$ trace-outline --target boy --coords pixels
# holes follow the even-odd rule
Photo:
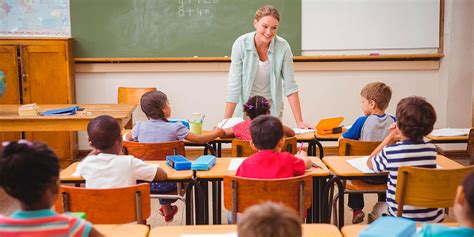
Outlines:
[[[17,142],[12,142],[6,145],[0,156],[0,186],[11,196],[20,202],[21,209],[14,212],[10,217],[0,216],[0,236],[69,236],[73,237],[86,236],[94,237],[103,235],[94,228],[91,223],[76,217],[65,214],[58,214],[50,209],[57,199],[59,188],[59,161],[56,155],[45,144],[39,143],[33,143],[25,140],[21,140]]]
[[[294,210],[277,203],[267,202],[265,203],[253,206],[247,209],[244,213],[241,220],[238,225],[238,237],[266,237],[270,236],[275,237],[302,237],[302,229],[300,220]]]
[[[382,82],[374,82],[366,85],[360,92],[361,98],[361,106],[364,116],[359,117],[354,123],[349,130],[341,136],[347,139],[366,141],[381,141],[388,135],[390,125],[395,122],[395,118],[384,113],[389,104],[392,93],[391,88]],[[348,205],[353,211],[353,216],[352,223],[355,224],[362,222],[364,219],[365,215],[362,210],[364,207],[364,201],[363,194],[349,194]],[[378,184],[387,182],[385,177],[383,178],[374,178],[371,180],[366,180],[370,183]],[[373,212],[369,214],[369,223],[373,221],[375,217]],[[385,195],[379,195],[379,202],[385,202]],[[376,210],[379,203],[377,203],[373,210]]]
[[[423,98],[414,96],[402,99],[398,104],[396,109],[397,123],[392,126],[389,134],[371,155],[367,163],[370,168],[377,172],[389,172],[386,196],[386,203],[388,207],[388,214],[392,216],[396,216],[398,205],[395,201],[395,193],[397,182],[397,176],[399,167],[404,166],[409,166],[429,168],[436,168],[436,149],[434,145],[423,141],[423,137],[432,131],[436,118],[436,113],[433,107]],[[419,222],[441,222],[444,217],[443,209],[439,208],[419,208],[411,206],[404,206],[404,210],[403,217]],[[399,142],[392,144],[394,142],[399,140]]]
[[[87,188],[113,188],[124,187],[132,185],[136,185],[137,180],[151,181],[156,180],[167,180],[167,175],[161,168],[148,164],[141,160],[129,155],[120,155],[122,150],[122,137],[120,131],[120,127],[118,123],[113,117],[106,115],[102,115],[91,120],[88,125],[87,130],[90,144],[94,149],[93,153],[88,156],[78,164],[75,175],[81,176],[85,179]]]
[[[281,149],[284,143],[283,136],[283,126],[281,122],[278,118],[268,115],[260,115],[251,122],[250,131],[252,139],[250,143],[253,149],[259,150],[258,152],[244,160],[236,172],[236,176],[261,179],[268,179],[287,178],[304,174],[306,168],[310,168],[312,163],[303,150],[297,155],[301,158],[298,158],[287,152],[280,152]]]

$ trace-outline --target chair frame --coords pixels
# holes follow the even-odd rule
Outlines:
[[[144,88],[126,87],[119,87],[117,90],[117,103],[120,104],[132,104],[139,105],[140,103],[141,98],[144,93],[152,91],[157,91],[157,88],[153,87]],[[133,126],[133,113],[129,123],[124,127],[130,130]]]
[[[250,145],[250,141],[243,140],[239,139],[233,139],[232,141],[232,145],[231,156],[234,157],[247,157],[253,154],[257,153],[257,151],[252,149]],[[285,137],[284,139],[284,143],[281,150],[283,152],[288,152],[294,155],[297,153],[297,141],[296,137]],[[251,149],[255,152],[251,154],[245,153]]]
[[[244,212],[248,207],[267,201],[281,202],[294,209],[299,213],[299,217],[304,221],[305,215],[305,210],[311,206],[312,186],[312,177],[309,175],[300,176],[282,179],[255,179],[232,176],[224,176],[224,204],[226,208],[232,212],[232,221],[234,225],[237,220],[237,212]],[[297,203],[287,203],[295,201],[289,196],[282,200],[283,196],[273,194],[279,192],[274,190],[285,190],[285,191],[294,189],[296,182],[298,185]],[[244,186],[244,190],[251,187],[245,185],[251,185],[259,190],[265,190],[264,195],[259,196],[259,193],[253,193],[253,195],[244,195],[243,197],[249,196],[243,201],[239,201],[239,193]]]

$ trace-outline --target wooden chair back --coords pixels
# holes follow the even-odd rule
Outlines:
[[[232,211],[232,221],[236,224],[237,212],[242,213],[249,207],[264,202],[269,201],[277,203],[281,203],[297,211],[299,214],[302,220],[304,220],[305,210],[311,206],[312,186],[312,177],[309,175],[303,175],[303,176],[281,179],[255,179],[232,176],[224,176],[224,205],[226,209]]]
[[[453,206],[457,186],[461,184],[465,177],[470,173],[474,171],[474,166],[469,166],[464,168],[454,169],[438,169],[422,168],[405,166],[399,168],[397,179],[397,184],[395,196],[398,206],[397,216],[402,216],[403,212],[403,206],[406,205],[428,208],[444,208]]]
[[[156,91],[157,89],[153,87],[151,88],[141,88],[123,87],[119,87],[118,90],[118,101],[117,99],[118,104],[136,104],[136,105],[140,104],[140,100],[142,95],[147,92],[152,91]]]
[[[124,154],[131,155],[137,158],[144,160],[166,160],[166,156],[171,155],[181,155],[185,156],[185,147],[183,141],[178,141],[159,143],[143,143],[128,141],[123,141],[123,146]]]
[[[469,133],[467,147],[467,154],[470,159],[470,165],[474,165],[474,128],[471,128]]]
[[[370,155],[381,142],[379,141],[362,141],[343,138],[342,137],[339,141],[339,145],[338,154],[340,156],[359,156]]]
[[[284,152],[288,152],[294,155],[298,152],[297,147],[297,141],[296,137],[285,137],[284,140],[284,144],[281,151]]]
[[[59,197],[55,204],[55,209],[57,213],[70,212],[86,212],[87,220],[95,224],[121,224],[133,222],[146,223],[146,219],[150,216],[150,188],[148,182],[123,188],[101,189],[95,189],[81,188],[69,186],[60,186]]]
[[[253,149],[250,145],[250,141],[248,141],[237,139],[233,139],[232,142],[231,156],[234,157],[247,157],[251,155],[256,153],[257,151]]]

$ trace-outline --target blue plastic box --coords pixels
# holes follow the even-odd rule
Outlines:
[[[384,216],[378,219],[363,230],[359,233],[359,237],[401,237],[412,236],[416,231],[416,222],[408,219],[397,217]]]
[[[191,166],[192,170],[208,170],[212,168],[216,163],[216,157],[211,155],[205,155],[201,156],[194,161]]]
[[[176,170],[190,170],[191,168],[191,162],[183,156],[181,155],[174,155],[170,156],[166,156],[166,163],[171,167]]]

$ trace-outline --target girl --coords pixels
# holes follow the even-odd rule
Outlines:
[[[59,189],[59,162],[57,156],[45,144],[39,143],[34,143],[24,140],[7,144],[0,156],[0,186],[3,187],[8,194],[19,201],[21,206],[21,210],[15,211],[10,217],[0,216],[0,236],[99,236],[103,236],[88,222],[79,218],[63,214],[58,214],[51,210],[52,205],[54,204],[57,198]]]
[[[154,143],[167,142],[186,139],[187,140],[196,143],[203,144],[215,139],[224,135],[224,130],[220,128],[217,128],[212,132],[208,134],[198,135],[191,132],[181,123],[171,123],[167,120],[171,115],[171,107],[167,98],[166,94],[160,91],[153,91],[145,93],[140,100],[142,110],[146,115],[149,120],[138,122],[132,130],[132,134],[128,133],[125,138],[130,141],[137,141],[141,143]],[[171,222],[178,209],[176,205],[170,205],[177,200],[164,199],[160,199],[160,203],[162,206],[160,209],[160,214],[164,216],[166,222]],[[167,182],[161,183],[151,183],[151,193],[164,193],[176,191],[177,188],[175,183]]]
[[[270,104],[264,97],[260,96],[252,96],[243,106],[244,112],[251,120],[246,120],[238,124],[231,128],[225,129],[225,137],[234,137],[243,140],[251,141],[250,128],[251,124],[253,119],[254,119],[261,115],[266,115],[270,114]],[[290,128],[283,125],[284,135],[291,137],[295,135],[294,131]]]

